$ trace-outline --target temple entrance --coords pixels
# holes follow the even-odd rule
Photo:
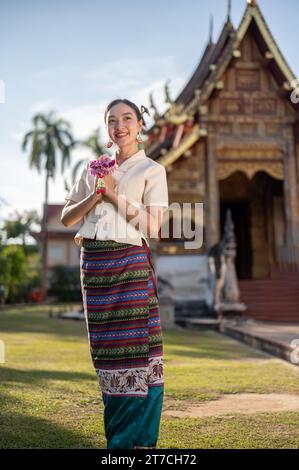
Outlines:
[[[250,180],[242,171],[237,171],[219,182],[220,198],[220,221],[221,231],[220,236],[222,237],[224,232],[225,216],[227,209],[231,210],[237,245],[236,268],[238,279],[267,279],[271,277],[271,271],[277,269],[277,263],[284,243],[285,235],[284,201],[283,194],[283,181],[274,178],[266,172],[261,170],[255,173]]]
[[[253,277],[252,228],[251,198],[250,181],[246,175],[241,171],[236,171],[226,178],[219,181],[220,203],[220,238],[224,233],[225,217],[227,209],[231,210],[237,246],[237,253],[235,261],[236,271],[238,279],[250,279]]]

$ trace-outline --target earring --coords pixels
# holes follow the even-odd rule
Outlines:
[[[109,140],[107,144],[104,146],[107,148],[111,148],[113,144],[113,141]]]
[[[137,142],[139,143],[143,143],[143,140],[140,134],[140,132],[138,132],[137,137]]]

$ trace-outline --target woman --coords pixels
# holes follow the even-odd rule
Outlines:
[[[108,448],[155,448],[158,438],[164,391],[162,334],[157,289],[157,282],[147,238],[156,238],[160,229],[164,212],[168,206],[168,196],[166,172],[162,165],[147,157],[144,150],[138,150],[138,143],[142,142],[140,132],[145,124],[142,114],[148,110],[143,106],[141,110],[130,100],[118,99],[110,102],[104,114],[105,124],[110,138],[107,148],[115,144],[117,149],[114,155],[116,166],[114,173],[104,177],[105,193],[96,194],[96,178],[89,172],[87,163],[80,177],[66,197],[67,203],[63,210],[61,220],[64,225],[70,226],[81,220],[81,225],[74,241],[81,247],[80,262],[81,285],[85,317],[92,360],[99,380],[104,406],[104,424]]]

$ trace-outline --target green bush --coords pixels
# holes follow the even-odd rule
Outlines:
[[[48,290],[48,295],[56,297],[57,301],[81,301],[82,299],[80,279],[80,272],[78,267],[66,267],[61,265],[57,265],[51,269],[50,277],[49,282],[50,286]]]

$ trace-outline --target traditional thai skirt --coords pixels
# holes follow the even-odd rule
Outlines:
[[[83,304],[92,361],[98,378],[104,404],[104,422],[108,448],[155,447],[157,443],[164,391],[162,334],[157,289],[157,280],[149,248],[144,239],[142,246],[116,242],[112,240],[100,240],[83,238],[80,257],[80,269]]]

